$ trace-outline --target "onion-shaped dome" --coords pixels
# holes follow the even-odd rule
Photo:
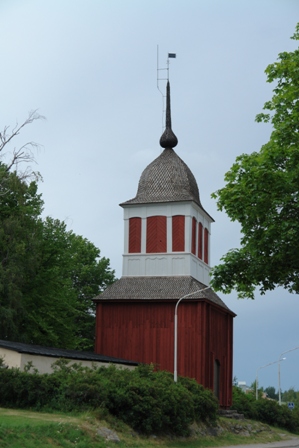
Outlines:
[[[167,82],[166,123],[165,130],[160,139],[160,145],[165,149],[156,159],[147,166],[141,175],[139,182],[138,189],[136,197],[119,205],[123,205],[153,203],[187,201],[193,201],[202,208],[200,201],[197,183],[194,176],[189,168],[173,149],[177,145],[178,140],[171,128],[170,93],[169,81]]]
[[[156,159],[147,166],[141,175],[139,182],[138,189],[136,197],[123,204],[136,204],[162,202],[193,201],[200,206],[199,192],[196,180],[190,169],[176,153],[172,148],[166,148]]]

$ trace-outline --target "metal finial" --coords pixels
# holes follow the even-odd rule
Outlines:
[[[178,140],[176,136],[173,132],[171,128],[171,117],[170,96],[170,86],[169,81],[167,81],[166,102],[166,123],[165,130],[162,135],[160,139],[160,143],[161,147],[171,149],[175,147],[178,143]]]

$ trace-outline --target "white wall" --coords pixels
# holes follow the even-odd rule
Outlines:
[[[53,371],[52,364],[60,358],[37,355],[19,353],[15,351],[6,349],[0,347],[0,355],[4,360],[4,364],[11,368],[13,367],[20,368],[20,370],[24,370],[24,368],[28,362],[32,362],[34,368],[36,368],[40,374],[46,373],[50,373]],[[110,363],[79,360],[69,359],[70,363],[69,365],[72,365],[76,363],[81,365],[84,367],[90,367],[94,366],[99,367],[104,366],[106,367],[110,365]],[[112,363],[118,368],[124,368],[132,370],[136,367],[122,364],[118,364]]]

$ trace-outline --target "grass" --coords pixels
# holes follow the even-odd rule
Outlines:
[[[222,429],[221,436],[202,435],[204,428],[196,427],[191,438],[185,438],[157,437],[153,436],[148,438],[140,436],[125,424],[109,415],[97,416],[93,413],[77,414],[58,414],[35,412],[0,408],[0,448],[49,448],[58,447],[67,448],[71,447],[82,448],[112,448],[116,444],[106,440],[97,433],[99,427],[106,427],[116,432],[121,441],[116,445],[120,447],[139,448],[166,447],[173,448],[197,448],[220,447],[241,444],[264,443],[295,437],[292,434],[254,422],[246,421],[229,421],[225,419],[220,420]],[[253,430],[250,436],[236,434],[236,428],[240,432],[249,425]]]

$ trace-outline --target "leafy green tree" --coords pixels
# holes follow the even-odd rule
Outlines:
[[[70,274],[72,282],[72,289],[76,295],[77,308],[76,325],[76,334],[78,341],[77,347],[84,349],[93,349],[95,326],[95,305],[92,299],[99,294],[115,281],[114,271],[111,270],[109,258],[100,257],[100,250],[92,243],[86,239],[71,232],[67,232],[70,244]]]
[[[65,223],[51,218],[42,219],[43,200],[38,191],[36,180],[31,182],[33,171],[17,171],[19,162],[32,160],[31,148],[37,145],[31,142],[15,150],[9,164],[0,162],[0,339],[78,349],[86,349],[93,350],[95,322],[95,311],[92,299],[115,280],[114,273],[111,269],[109,259],[100,256],[100,250],[85,238],[67,230]],[[9,135],[7,126],[0,135],[0,157],[5,158],[3,151],[12,138],[16,136],[24,126],[41,117],[33,111],[23,124],[14,128]]]
[[[293,402],[295,406],[295,408],[299,408],[299,391],[295,391],[294,387],[291,387],[290,389],[283,392],[282,395],[282,400],[284,403]]]
[[[238,386],[238,379],[235,375],[233,378],[233,386]]]
[[[211,195],[216,198],[219,211],[224,209],[232,221],[238,221],[241,225],[241,249],[231,249],[222,259],[222,263],[214,268],[212,274],[212,287],[227,294],[236,289],[240,298],[254,298],[254,292],[257,287],[262,294],[278,286],[282,286],[292,292],[299,293],[299,253],[298,249],[299,233],[299,48],[292,52],[279,53],[278,61],[268,66],[266,70],[268,83],[276,82],[272,99],[264,104],[265,112],[257,115],[256,122],[272,122],[273,128],[269,142],[262,146],[260,152],[240,155],[225,176],[226,186]],[[297,24],[296,31],[292,39],[299,40],[299,24]]]
[[[38,230],[38,218],[42,209],[42,201],[40,195],[37,194],[37,188],[35,183],[33,182],[28,185],[23,181],[14,173],[9,173],[5,165],[0,164],[0,337],[3,339],[11,339],[15,340],[21,329],[20,327],[24,312],[23,291],[27,281],[33,274],[38,263],[38,243],[36,240],[36,234]]]
[[[7,172],[2,164],[4,171],[1,184],[3,193],[0,198],[0,338],[67,348],[93,349],[94,329],[95,323],[93,298],[115,280],[114,273],[110,268],[108,259],[100,256],[100,250],[85,238],[67,230],[64,222],[50,218],[40,219],[43,202],[37,191],[37,184],[33,181],[28,185],[15,174]]]
[[[30,282],[26,291],[26,300],[28,311],[26,332],[23,331],[23,337],[30,341],[41,341],[45,344],[50,344],[59,347],[63,347],[93,350],[95,325],[95,311],[92,299],[102,291],[115,280],[114,273],[110,268],[108,258],[100,258],[100,250],[93,245],[90,241],[67,230],[65,223],[47,217],[42,224],[40,237],[40,257],[39,264],[34,277]],[[37,303],[42,306],[33,307]]]
[[[271,386],[269,386],[263,390],[265,391],[263,392],[267,393],[268,398],[275,399],[273,400],[278,400],[279,396],[278,398],[278,393],[276,393],[276,391],[275,387]]]

